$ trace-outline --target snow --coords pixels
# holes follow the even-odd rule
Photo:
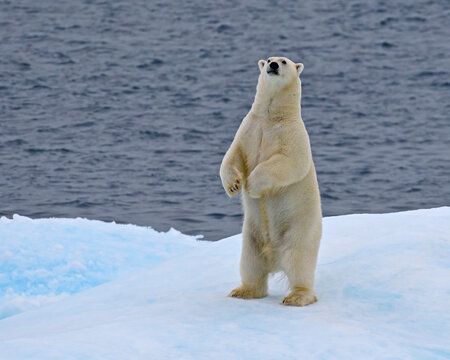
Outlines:
[[[172,229],[164,234],[148,228],[80,219],[30,219],[15,215],[13,219],[0,218],[0,359],[302,359],[450,359],[450,207],[382,215],[351,215],[325,218],[316,283],[317,303],[303,308],[281,306],[280,302],[287,293],[285,278],[279,276],[271,277],[268,297],[254,300],[242,300],[225,297],[239,282],[240,235],[214,242],[197,241],[198,237],[184,235]]]
[[[192,237],[184,235],[173,229],[166,233],[159,233],[149,228],[80,219],[45,219],[33,220],[15,214],[13,220],[2,217],[0,221],[0,319],[46,303],[53,302],[64,297],[101,284],[134,271],[151,267],[196,245]]]

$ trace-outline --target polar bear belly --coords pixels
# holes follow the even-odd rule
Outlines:
[[[291,238],[287,239],[285,235],[291,235],[291,232],[307,235],[316,227],[321,225],[314,220],[321,218],[321,212],[319,196],[319,191],[314,191],[318,186],[313,167],[308,175],[302,180],[287,187],[280,193],[267,196],[256,199],[249,197],[246,191],[243,192],[244,215],[247,221],[250,225],[255,235],[260,240],[274,248],[283,248],[291,246],[291,242],[295,240]],[[301,239],[296,239],[296,241],[301,241]]]

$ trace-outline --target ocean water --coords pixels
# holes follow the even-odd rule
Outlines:
[[[81,217],[151,226],[159,231],[173,227],[188,234],[204,234],[206,239],[213,240],[240,232],[242,212],[238,199],[228,199],[221,187],[219,172],[220,162],[238,127],[253,101],[258,74],[257,60],[273,56],[286,56],[305,65],[303,75],[302,117],[309,132],[322,196],[323,213],[327,216],[350,213],[378,213],[450,205],[450,4],[447,0],[417,1],[229,1],[122,1],[17,0],[0,2],[0,215],[10,216],[15,213],[32,217]]]

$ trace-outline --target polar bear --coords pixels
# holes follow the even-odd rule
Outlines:
[[[283,271],[288,279],[291,292],[283,301],[284,305],[304,306],[317,301],[314,291],[314,277],[322,229],[322,218],[319,189],[308,136],[300,114],[301,83],[299,77],[304,67],[302,63],[295,63],[284,57],[271,57],[266,61],[261,59],[258,63],[260,72],[254,101],[250,111],[243,120],[230,147],[226,153],[221,164],[220,173],[223,186],[227,194],[232,197],[242,191],[242,199],[244,211],[242,254],[240,264],[240,269],[242,284],[231,292],[228,296],[246,299],[265,297],[268,293],[268,274]]]

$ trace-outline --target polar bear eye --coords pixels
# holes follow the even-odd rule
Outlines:
[[[269,63],[272,61],[270,60],[266,61]]]
[[[281,62],[284,64],[286,64],[286,61],[284,60]]]

